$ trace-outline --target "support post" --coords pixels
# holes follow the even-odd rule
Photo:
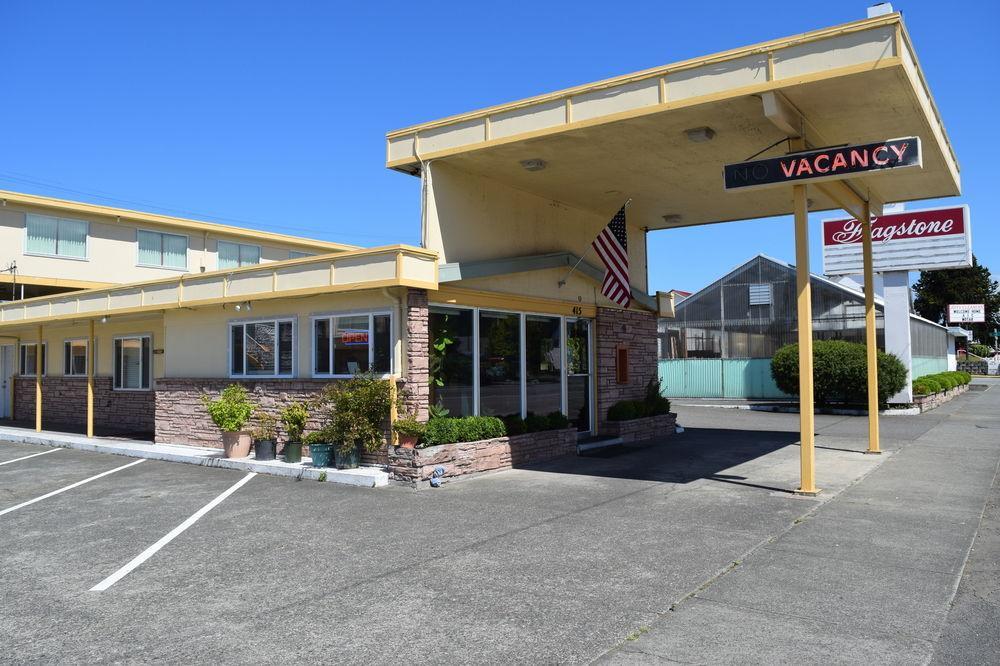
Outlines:
[[[91,439],[94,435],[94,370],[95,348],[94,319],[89,320],[89,331],[87,349],[87,437]]]
[[[800,486],[796,492],[805,495],[816,495],[819,491],[815,483],[814,412],[813,357],[813,342],[808,230],[807,189],[806,185],[793,185],[793,206],[795,222],[797,313],[799,361],[800,462]]]
[[[35,352],[36,350],[36,387],[35,391],[36,395],[36,406],[35,410],[36,418],[36,431],[41,433],[42,427],[42,385],[43,363],[43,326],[39,323]]]
[[[877,346],[872,247],[871,224],[871,208],[869,202],[865,202],[862,221],[862,240],[865,304],[867,372],[868,416],[868,454],[880,454],[879,432]]]

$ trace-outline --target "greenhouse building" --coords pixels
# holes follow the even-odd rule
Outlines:
[[[795,266],[763,255],[758,255],[676,305],[674,319],[659,319],[659,340],[660,376],[667,394],[672,397],[725,398],[779,398],[790,397],[777,388],[770,374],[770,359],[780,347],[797,342],[795,286]],[[850,285],[813,274],[811,280],[814,340],[835,339],[861,343],[865,342],[865,314],[864,293]],[[955,368],[954,339],[946,328],[910,313],[911,353],[912,357],[911,378]],[[882,300],[876,296],[877,345],[884,350],[884,320]]]

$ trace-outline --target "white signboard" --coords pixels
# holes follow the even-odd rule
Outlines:
[[[984,304],[950,304],[948,307],[948,321],[953,324],[960,323],[985,323],[985,308]]]
[[[872,219],[873,259],[874,272],[880,272],[964,268],[972,266],[971,229],[968,206],[909,211],[884,215]],[[856,219],[839,219],[823,221],[823,272],[828,275],[850,275],[862,273],[862,224]]]

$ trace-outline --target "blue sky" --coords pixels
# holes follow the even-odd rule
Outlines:
[[[418,180],[384,169],[384,133],[398,127],[657,65],[862,18],[868,2],[682,2],[406,3],[137,1],[48,2],[44,0],[5,0],[0,7],[0,62],[4,63],[0,188],[143,209],[364,245],[419,241]],[[898,2],[962,165],[964,201],[972,206],[975,254],[1000,277],[1000,234],[995,223],[1000,206],[992,192],[995,110],[1000,82],[995,65],[1000,3],[911,1]],[[657,232],[650,235],[651,287],[698,289],[758,251],[792,260],[793,240],[790,218]],[[818,222],[813,225],[813,266],[820,267]],[[960,54],[967,67],[955,67]]]

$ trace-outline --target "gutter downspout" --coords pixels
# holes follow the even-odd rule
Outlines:
[[[422,248],[427,249],[427,209],[429,192],[431,187],[431,172],[430,167],[433,160],[425,162],[418,154],[416,158],[420,161],[421,187],[421,225],[420,244]]]

